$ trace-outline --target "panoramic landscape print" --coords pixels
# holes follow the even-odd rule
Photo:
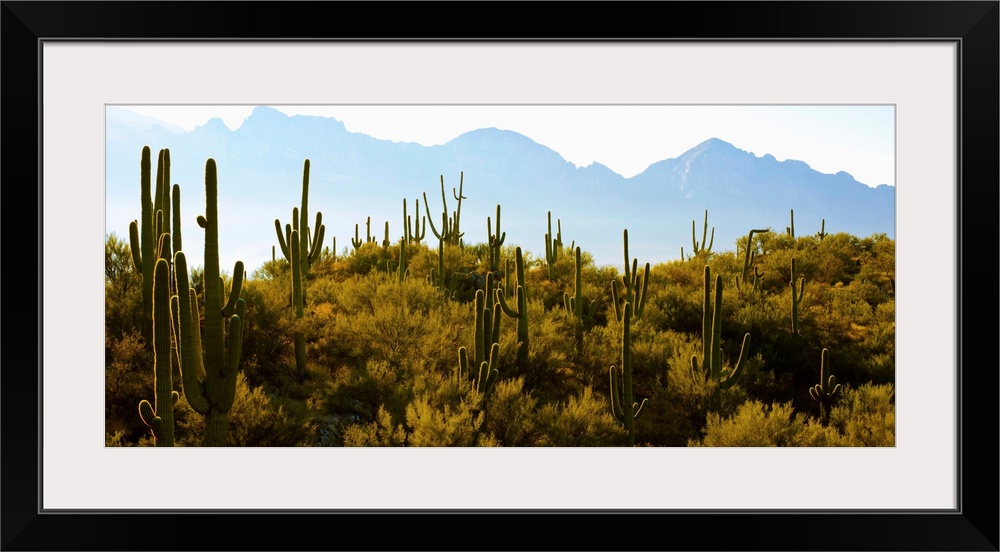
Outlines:
[[[105,107],[105,445],[111,447],[895,447],[895,115],[893,106],[121,106]]]

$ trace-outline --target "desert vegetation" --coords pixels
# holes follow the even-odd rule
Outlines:
[[[128,238],[106,235],[106,446],[510,446],[601,447],[636,446],[894,446],[895,242],[883,234],[861,237],[835,232],[835,220],[811,234],[796,230],[792,208],[787,221],[763,221],[726,250],[715,242],[709,211],[693,213],[703,224],[692,223],[692,250],[672,259],[630,259],[628,227],[621,228],[622,266],[596,266],[584,243],[563,242],[571,233],[552,212],[537,224],[545,248],[506,243],[499,204],[485,221],[463,218],[462,206],[474,193],[463,187],[463,174],[449,187],[445,175],[428,175],[430,193],[441,192],[441,210],[424,195],[409,208],[401,197],[401,220],[385,224],[381,239],[372,230],[370,218],[360,222],[341,251],[326,233],[321,211],[309,203],[309,160],[304,160],[301,187],[289,182],[290,211],[276,212],[273,259],[248,272],[240,261],[228,273],[219,266],[219,225],[217,189],[225,169],[206,161],[204,190],[205,212],[180,216],[179,185],[170,185],[168,149],[154,159],[148,146],[141,151],[137,214]],[[184,256],[183,240],[205,240],[205,258],[194,262]],[[464,238],[467,225],[486,223],[487,241],[473,244]]]

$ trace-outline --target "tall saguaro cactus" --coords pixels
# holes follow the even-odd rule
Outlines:
[[[171,296],[169,287],[170,273],[167,260],[162,258],[156,261],[153,278],[153,334],[155,403],[151,405],[146,399],[139,402],[139,413],[142,420],[150,429],[155,439],[155,446],[174,447],[174,433],[173,406],[178,399],[178,393],[172,389],[171,351]]]
[[[514,294],[516,308],[512,308],[506,301],[504,291],[501,285],[496,291],[496,296],[500,310],[506,315],[517,320],[517,336],[518,346],[516,361],[519,367],[525,367],[528,361],[529,343],[526,281],[522,251],[519,245],[515,250],[515,268],[517,276],[517,282]]]
[[[636,319],[640,318],[644,308],[650,271],[650,264],[646,262],[644,276],[640,279],[638,275],[638,259],[632,259],[631,271],[629,267],[628,240],[628,233],[626,228],[623,232],[625,271],[621,279],[624,287],[623,303],[633,304],[633,315]],[[623,311],[619,306],[619,298],[615,279],[612,279],[611,286],[612,296],[616,317],[620,323],[623,319]]]
[[[626,302],[623,307],[622,332],[622,355],[621,368],[617,369],[613,364],[610,369],[610,390],[612,410],[615,417],[624,427],[627,433],[627,446],[634,446],[635,440],[635,422],[644,412],[648,399],[643,399],[641,403],[634,402],[633,393],[631,343],[631,333],[630,328],[633,312],[631,303]]]
[[[786,227],[786,232],[789,237],[795,238],[794,215],[794,210],[790,208],[790,226]]]
[[[739,356],[736,364],[729,376],[724,376],[722,371],[723,361],[721,342],[723,279],[721,275],[716,275],[714,309],[711,300],[711,272],[710,267],[706,265],[704,272],[703,342],[703,359],[702,368],[708,378],[719,383],[719,389],[727,389],[733,386],[743,371],[746,351],[750,340],[750,334],[746,333],[743,339]],[[700,371],[697,356],[693,355],[691,359],[692,369],[696,372]]]
[[[205,177],[206,199],[206,213],[197,219],[199,226],[205,229],[204,266],[204,330],[200,330],[197,292],[190,286],[186,259],[183,252],[175,252],[175,274],[177,294],[183,391],[190,406],[206,419],[205,446],[224,446],[228,432],[229,412],[235,400],[237,374],[241,354],[245,301],[240,296],[245,271],[242,261],[237,261],[234,268],[232,286],[226,302],[219,263],[218,188],[216,160],[210,158],[206,163]],[[228,318],[228,333],[225,327]]]

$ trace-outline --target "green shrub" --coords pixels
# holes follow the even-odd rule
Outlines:
[[[689,446],[734,447],[818,446],[828,446],[828,432],[822,425],[807,416],[794,412],[790,403],[772,403],[770,407],[765,406],[762,402],[754,400],[740,405],[735,415],[727,418],[713,413],[708,415],[703,439],[689,442]]]
[[[842,446],[863,447],[895,447],[895,423],[894,388],[892,384],[883,384],[879,385],[865,384],[857,388],[842,388],[841,395],[836,404],[831,408],[829,426],[839,431],[841,438],[838,444]]]
[[[538,421],[542,434],[538,442],[538,446],[579,447],[617,446],[624,443],[626,433],[622,425],[612,415],[609,397],[594,393],[593,388],[587,387],[578,395],[570,397],[565,403],[558,404],[552,403],[545,405],[538,410]]]

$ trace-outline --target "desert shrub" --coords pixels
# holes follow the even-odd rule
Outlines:
[[[134,442],[150,431],[138,415],[138,405],[141,400],[153,401],[155,392],[154,388],[153,359],[152,349],[148,348],[136,329],[116,340],[106,335],[105,396],[105,416],[107,433],[123,432],[123,441]]]
[[[404,446],[406,442],[406,431],[401,424],[394,424],[391,415],[384,407],[380,407],[374,421],[364,424],[359,423],[350,425],[344,430],[343,446],[350,447],[367,447],[371,446],[392,447]]]
[[[842,388],[842,393],[830,410],[829,426],[837,430],[841,437],[837,444],[842,446],[865,447],[888,447],[895,446],[895,423],[894,386],[890,384],[865,384],[855,388]]]
[[[807,416],[794,412],[790,403],[773,403],[767,407],[762,402],[754,400],[740,405],[734,416],[724,417],[711,412],[708,416],[703,438],[689,442],[689,446],[739,447],[814,446],[828,446],[827,429]]]
[[[528,392],[524,392],[524,380],[519,377],[510,379],[501,379],[486,399],[485,416],[483,428],[485,432],[493,436],[499,446],[516,447],[535,446],[541,437],[541,432],[537,425],[537,411],[538,401]]]
[[[112,232],[106,239],[105,288],[105,332],[107,337],[113,340],[117,340],[142,327],[143,319],[142,279],[141,274],[135,271],[129,245]]]
[[[538,446],[577,447],[616,446],[624,443],[626,434],[624,428],[612,415],[609,398],[602,400],[590,387],[586,387],[577,395],[571,397],[563,403],[552,403],[542,406],[537,413],[537,423],[543,433],[538,442]]]
[[[481,434],[484,416],[482,409],[482,395],[471,393],[468,397],[456,405],[446,404],[440,407],[435,406],[427,396],[418,396],[406,407],[407,445],[417,447],[438,447],[497,446],[496,440],[489,435]]]

